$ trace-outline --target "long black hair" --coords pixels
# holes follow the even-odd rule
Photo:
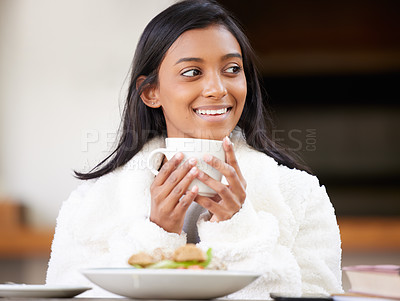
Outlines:
[[[147,141],[154,137],[166,134],[166,125],[163,113],[161,108],[156,109],[146,106],[140,97],[144,87],[158,84],[158,70],[167,51],[180,35],[189,30],[194,29],[205,28],[211,25],[221,25],[228,29],[237,40],[242,50],[244,70],[247,83],[247,95],[243,111],[238,124],[242,131],[247,143],[255,149],[272,157],[279,163],[289,167],[307,170],[295,155],[291,154],[283,147],[274,142],[272,136],[273,124],[271,116],[268,111],[260,87],[259,78],[255,63],[255,56],[252,48],[238,21],[226,10],[214,0],[184,0],[169,7],[152,19],[145,29],[138,43],[131,68],[130,82],[122,119],[119,131],[120,135],[116,148],[113,152],[88,173],[75,172],[77,178],[86,180],[99,177],[106,174],[127,163],[133,156],[139,152]],[[143,74],[146,78],[137,88],[137,80]]]

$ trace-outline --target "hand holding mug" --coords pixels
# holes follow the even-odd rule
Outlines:
[[[198,169],[202,171],[217,181],[221,181],[222,175],[220,171],[203,160],[203,156],[207,154],[217,158],[222,162],[225,162],[225,152],[223,148],[223,142],[218,140],[213,140],[189,138],[166,138],[166,147],[153,150],[148,157],[148,167],[156,176],[159,172],[155,169],[153,160],[156,154],[163,153],[169,161],[176,154],[179,152],[183,154],[184,158],[180,164],[191,158],[197,161],[196,165]],[[189,190],[195,186],[198,186],[199,190],[199,195],[210,197],[214,197],[217,193],[209,186],[196,179],[189,185]]]
[[[188,190],[190,183],[196,178],[198,171],[196,164],[196,159],[188,160],[183,164],[181,164],[184,157],[182,153],[178,153],[162,166],[150,188],[151,196],[151,205],[150,220],[161,227],[166,231],[181,234],[185,215],[188,208],[198,194],[198,186],[193,186],[189,192]]]
[[[151,207],[150,220],[158,225],[168,232],[181,233],[183,226],[184,218],[187,210],[198,194],[209,197],[216,196],[217,193],[209,186],[196,179],[200,170],[215,181],[221,181],[222,175],[217,169],[203,161],[203,155],[209,154],[223,162],[225,161],[225,153],[222,145],[222,141],[186,138],[166,138],[166,148],[157,149],[151,152],[148,159],[148,167],[156,176],[151,188]],[[153,160],[155,155],[160,153],[164,154],[169,161],[164,164],[159,172],[155,169]]]
[[[222,221],[230,219],[231,217],[241,209],[246,197],[246,188],[247,184],[241,172],[233,148],[233,146],[228,137],[226,137],[223,142],[223,146],[226,156],[226,162],[222,161],[214,156],[206,155],[204,156],[204,160],[210,165],[222,173],[228,181],[228,186],[212,178],[203,172],[199,171],[197,178],[218,193],[217,195],[211,198],[201,196],[197,196],[195,201],[209,211],[212,215],[211,221]]]

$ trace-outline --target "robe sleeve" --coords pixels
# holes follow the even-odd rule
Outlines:
[[[339,231],[334,211],[324,186],[320,187],[313,187],[305,209],[305,217],[301,225],[293,247],[293,253],[300,268],[302,279],[302,290],[304,294],[326,294],[339,293],[343,292],[342,288],[341,271],[341,243]]]
[[[129,256],[136,252],[143,251],[149,251],[159,247],[170,249],[174,249],[186,243],[186,234],[179,235],[167,232],[150,221],[146,213],[139,208],[136,212],[121,212],[123,207],[114,206],[109,200],[116,196],[104,187],[112,187],[114,182],[109,179],[112,175],[95,182],[86,182],[73,192],[63,204],[58,217],[47,274],[46,283],[51,284],[86,285],[94,288],[80,295],[85,297],[116,296],[103,290],[87,280],[79,271],[85,268],[102,267],[126,267]]]
[[[200,246],[205,249],[211,247],[215,255],[227,265],[228,270],[256,271],[263,275],[245,288],[229,297],[235,298],[262,299],[268,298],[271,292],[297,296],[308,293],[328,294],[342,292],[340,263],[341,253],[339,232],[333,208],[324,188],[319,186],[317,179],[303,172],[289,170],[291,175],[281,187],[291,187],[287,191],[280,193],[282,200],[277,203],[278,193],[274,199],[260,199],[263,193],[248,193],[247,198],[241,210],[229,220],[221,222],[210,222],[205,215],[198,223],[200,240]],[[263,189],[267,189],[265,185],[258,183]]]

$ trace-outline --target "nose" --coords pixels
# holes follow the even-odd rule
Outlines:
[[[203,91],[203,96],[207,98],[218,99],[220,99],[227,95],[227,89],[222,78],[220,74],[209,74],[211,75],[205,77]]]

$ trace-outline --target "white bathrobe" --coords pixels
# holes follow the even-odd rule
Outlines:
[[[268,299],[270,291],[297,295],[314,293],[325,294],[342,292],[341,277],[341,241],[333,207],[324,187],[319,185],[318,179],[305,172],[279,165],[274,159],[249,147],[238,131],[233,133],[232,139],[238,162],[247,184],[247,197],[240,211],[229,220],[216,223],[208,221],[209,214],[202,215],[197,223],[200,240],[199,247],[205,250],[211,246],[214,255],[222,260],[229,270],[257,271],[263,274],[258,280],[229,297],[248,299]],[[80,274],[79,270],[88,267],[125,267],[130,254],[141,251],[150,251],[159,247],[174,249],[186,243],[186,232],[180,235],[167,232],[149,220],[150,204],[150,186],[155,177],[146,167],[147,157],[152,150],[164,146],[164,138],[158,137],[148,142],[141,151],[122,167],[98,179],[86,181],[75,190],[63,204],[58,217],[47,276],[47,284],[87,284],[95,287],[80,296],[92,297],[111,296],[113,295],[95,286]]]

